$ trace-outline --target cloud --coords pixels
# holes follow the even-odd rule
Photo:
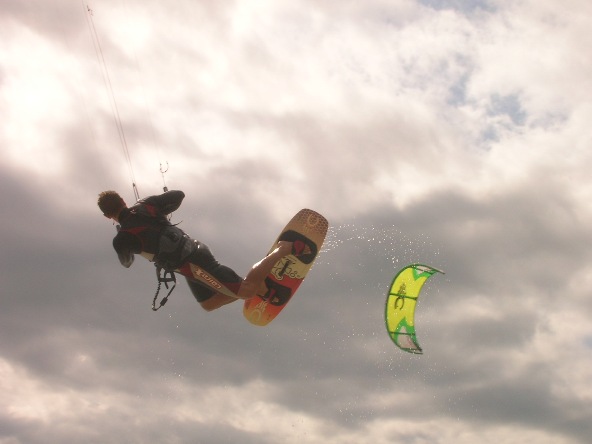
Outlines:
[[[4,111],[0,134],[3,152],[0,280],[2,284],[0,440],[11,442],[329,442],[497,442],[585,443],[590,435],[590,278],[589,102],[588,97],[590,41],[585,31],[591,7],[581,0],[559,9],[554,2],[299,2],[178,2],[173,6],[154,1],[90,4],[105,63],[95,49],[85,7],[56,2],[8,3],[0,16],[0,102]],[[308,206],[326,215],[332,225],[321,255],[294,300],[270,326],[258,329],[243,321],[239,302],[207,314],[200,309],[181,279],[166,308],[154,314],[150,306],[156,287],[153,267],[139,258],[130,270],[120,267],[110,243],[115,231],[95,207],[98,192],[116,188],[132,202],[131,166],[142,197],[160,192],[164,184],[188,195],[173,218],[191,235],[209,245],[218,260],[244,275],[266,252],[280,229],[294,212]],[[383,313],[387,287],[397,270],[410,262],[422,262],[445,270],[424,287],[415,318],[423,357],[405,355],[392,344],[384,328]],[[107,67],[130,156],[127,163],[102,72]]]

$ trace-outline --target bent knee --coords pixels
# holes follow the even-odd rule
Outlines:
[[[223,306],[233,302],[238,299],[218,293],[216,293],[211,297],[206,300],[200,302],[200,306],[206,311],[212,311]]]
[[[220,307],[221,305],[215,301],[213,297],[201,302],[199,302],[199,303],[202,308],[203,309],[208,312],[212,311]]]

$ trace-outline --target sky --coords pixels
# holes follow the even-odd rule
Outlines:
[[[0,122],[1,170],[0,444],[85,442],[90,443],[293,443],[584,444],[592,437],[592,234],[591,142],[592,100],[592,4],[586,0],[365,0],[218,0],[101,0],[1,0],[0,7]],[[129,204],[134,203],[133,181],[141,197],[162,193],[163,186],[185,191],[185,200],[172,219],[191,236],[209,245],[218,260],[243,275],[265,254],[287,221],[303,207],[325,214],[331,226],[321,254],[294,299],[268,327],[256,327],[245,321],[239,301],[208,313],[200,308],[181,279],[163,310],[150,310],[156,284],[154,266],[139,257],[130,269],[121,268],[111,244],[116,229],[95,206],[99,191],[117,189]],[[423,355],[409,355],[393,345],[384,326],[384,306],[389,284],[399,269],[414,261],[445,270],[427,281],[414,318]]]

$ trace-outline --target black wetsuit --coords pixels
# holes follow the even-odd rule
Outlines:
[[[133,264],[135,254],[145,253],[158,264],[169,270],[177,269],[189,262],[200,267],[236,292],[243,279],[231,269],[218,263],[206,245],[191,238],[178,228],[173,226],[168,220],[166,216],[179,208],[185,196],[182,191],[168,191],[160,195],[148,197],[139,201],[133,206],[122,211],[119,217],[120,228],[113,241],[113,245],[123,266],[128,268]],[[208,299],[216,293],[214,289],[192,278],[185,276],[190,289],[199,303]],[[172,234],[173,243],[167,241],[166,234]]]

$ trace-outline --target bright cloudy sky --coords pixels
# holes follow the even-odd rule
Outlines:
[[[2,0],[0,12],[1,279],[0,342],[0,443],[327,443],[584,444],[592,437],[592,268],[591,235],[592,5],[588,0],[297,0],[178,0],[166,2],[154,0]],[[162,192],[161,164],[170,166],[164,177],[169,188],[184,190],[187,199],[173,217],[190,235],[208,244],[218,259],[243,274],[262,257],[286,221],[300,208],[313,208],[328,217],[331,227],[325,247],[297,296],[270,326],[258,329],[244,320],[239,302],[208,313],[199,308],[182,280],[162,311],[149,309],[156,286],[153,267],[140,257],[129,271],[120,266],[110,244],[116,229],[95,207],[98,192],[116,188],[132,203],[131,175],[102,68],[106,66],[140,196]],[[428,281],[418,307],[416,325],[424,356],[409,355],[396,348],[387,335],[383,318],[386,291],[396,270],[414,261],[446,270]],[[95,48],[94,25],[105,63]]]

